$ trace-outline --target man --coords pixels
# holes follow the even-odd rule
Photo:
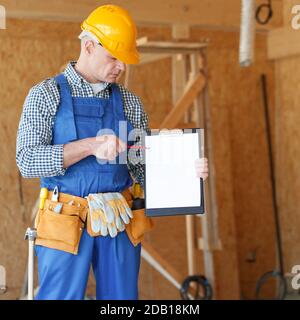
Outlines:
[[[28,178],[41,177],[41,187],[51,191],[52,197],[48,202],[47,215],[42,211],[38,220],[38,236],[45,233],[43,245],[36,245],[36,253],[38,258],[39,290],[36,299],[83,299],[87,283],[90,266],[92,264],[96,282],[96,299],[138,299],[138,277],[140,262],[140,243],[134,245],[130,240],[127,232],[122,232],[122,222],[117,212],[111,226],[121,223],[118,234],[113,236],[111,230],[102,233],[103,224],[108,225],[108,215],[103,218],[106,208],[101,211],[95,209],[94,215],[89,215],[91,232],[88,228],[81,229],[78,252],[68,250],[73,245],[64,235],[73,231],[72,224],[77,217],[70,213],[56,215],[56,208],[50,207],[56,203],[53,198],[57,186],[63,199],[72,199],[63,203],[63,210],[75,210],[74,199],[79,201],[79,205],[88,198],[89,210],[94,209],[90,195],[105,197],[93,202],[101,206],[101,200],[108,196],[117,196],[132,185],[132,177],[143,186],[144,180],[144,171],[142,163],[128,160],[126,164],[112,163],[128,149],[127,136],[122,136],[118,124],[125,121],[128,133],[133,129],[147,129],[147,117],[139,98],[115,82],[125,69],[125,64],[138,64],[139,57],[136,47],[136,28],[127,11],[115,5],[105,5],[95,9],[82,24],[81,43],[81,51],[77,62],[70,62],[63,73],[57,77],[45,80],[31,89],[26,99],[18,130],[16,160],[22,176]],[[197,159],[196,164],[196,176],[206,179],[208,172],[207,159]],[[45,226],[41,227],[44,219],[48,219]],[[56,233],[57,239],[52,237]]]

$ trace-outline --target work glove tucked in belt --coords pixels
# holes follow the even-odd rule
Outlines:
[[[119,231],[125,231],[125,224],[128,224],[133,216],[131,210],[128,205],[126,200],[120,193],[116,192],[111,193],[105,193],[89,194],[87,198],[88,202],[90,218],[91,218],[91,227],[93,232],[99,233],[103,236],[110,235],[111,237],[115,237]]]

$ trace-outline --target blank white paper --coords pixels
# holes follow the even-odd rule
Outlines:
[[[200,179],[196,177],[195,164],[195,160],[198,159],[200,154],[199,149],[200,144],[199,139],[199,133],[172,133],[168,134],[162,134],[145,137],[146,171],[146,201],[147,209],[159,208],[188,207],[201,206]]]

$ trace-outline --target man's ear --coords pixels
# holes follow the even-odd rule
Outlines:
[[[88,55],[92,54],[95,48],[95,43],[91,40],[89,40],[85,42],[85,51]]]

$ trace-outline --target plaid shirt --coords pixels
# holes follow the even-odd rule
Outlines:
[[[31,89],[25,101],[19,125],[17,138],[16,151],[16,162],[23,177],[28,178],[33,178],[48,177],[60,175],[64,175],[66,170],[63,166],[63,144],[52,145],[52,130],[56,113],[60,102],[60,96],[57,84],[53,78],[49,78],[38,84]],[[148,123],[148,118],[143,108],[141,101],[137,96],[125,89],[122,85],[118,84],[123,100],[123,106],[125,115],[135,129],[147,129]],[[75,62],[70,62],[66,68],[64,74],[70,86],[72,97],[92,97],[109,98],[109,83],[105,83],[103,90],[94,95],[91,85],[76,72],[74,68]],[[127,156],[127,164],[129,171],[135,180],[143,186],[144,178],[144,167],[141,161],[136,161]],[[137,149],[137,152],[137,159],[143,155]]]

